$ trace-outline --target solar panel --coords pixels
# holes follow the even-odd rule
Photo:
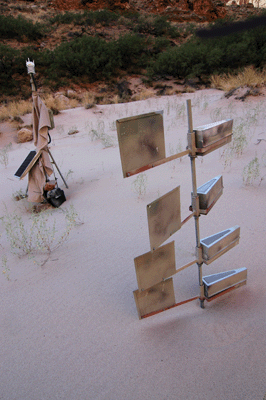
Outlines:
[[[33,166],[40,156],[41,155],[41,151],[36,152],[35,150],[32,150],[25,159],[14,175],[15,176],[20,179],[23,179]]]

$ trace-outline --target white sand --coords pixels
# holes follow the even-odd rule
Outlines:
[[[67,200],[59,209],[53,211],[59,230],[63,228],[62,212],[72,204],[84,223],[72,230],[68,241],[55,251],[44,265],[39,265],[47,256],[22,257],[12,254],[2,224],[0,228],[0,253],[7,256],[7,265],[10,270],[0,276],[1,294],[0,333],[0,400],[7,400],[98,400],[197,400],[201,399],[262,400],[266,392],[266,305],[265,282],[266,277],[265,256],[265,180],[252,186],[243,186],[242,169],[257,155],[260,161],[266,150],[266,141],[256,145],[258,139],[265,139],[265,97],[247,98],[245,102],[224,98],[223,91],[205,90],[193,94],[156,98],[129,104],[100,106],[87,110],[81,108],[65,111],[55,117],[56,128],[51,132],[52,140],[50,149],[64,176],[68,176],[69,189],[65,188],[59,177],[59,185],[65,192]],[[244,267],[248,269],[248,284],[207,304],[203,311],[195,301],[139,321],[132,292],[137,288],[134,258],[149,251],[149,241],[146,205],[179,185],[181,189],[181,211],[183,220],[189,213],[191,185],[190,161],[187,157],[147,171],[147,192],[140,199],[134,190],[135,177],[123,179],[115,124],[116,119],[163,109],[167,156],[181,144],[182,151],[186,146],[187,120],[185,107],[187,98],[192,98],[194,127],[227,117],[233,117],[235,127],[243,120],[246,126],[259,104],[260,110],[255,131],[247,129],[249,144],[240,158],[233,159],[231,167],[225,169],[221,160],[222,148],[197,161],[197,182],[199,186],[218,174],[223,174],[224,188],[223,195],[208,215],[200,218],[201,238],[235,225],[241,225],[241,237],[239,245],[208,266],[203,266],[203,275]],[[20,145],[13,143],[7,168],[1,167],[1,192],[0,215],[5,214],[5,204],[9,211],[29,218],[27,199],[13,202],[12,195],[19,189],[26,190],[27,178],[19,182],[13,175],[30,150],[34,148],[32,142]],[[193,259],[195,244],[194,223],[192,219],[168,241],[175,240],[177,268]],[[193,266],[174,276],[176,302],[199,295],[197,265]],[[91,140],[91,130],[113,137],[114,146],[105,148],[100,140]],[[74,127],[80,132],[69,137],[68,131]],[[26,116],[24,121],[29,122],[31,116]]]

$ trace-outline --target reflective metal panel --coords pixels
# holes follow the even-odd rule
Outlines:
[[[165,309],[174,305],[175,303],[175,299],[173,283],[173,278],[170,278],[165,281],[161,282],[158,284],[146,290],[142,291],[137,290],[133,292],[139,317],[140,318],[149,313]]]
[[[199,155],[203,155],[208,153],[214,150],[227,143],[231,140],[232,135],[233,121],[232,119],[228,119],[198,127],[194,130],[195,134],[196,148],[197,148],[196,153]]]
[[[203,254],[203,259],[204,263],[209,264],[217,258],[224,253],[229,250],[237,244],[238,244],[240,235],[240,226],[235,226],[233,227],[210,236],[203,239],[200,242],[202,246]]]
[[[222,194],[223,190],[223,180],[221,175],[212,179],[197,189],[197,193],[199,197],[199,201],[200,213],[203,214],[207,215],[210,210],[217,201]]]
[[[147,211],[151,252],[155,250],[166,240],[174,233],[181,228],[181,222],[180,199],[180,186],[179,186],[170,192],[151,203],[147,207]]]
[[[127,173],[133,170],[146,166],[146,165],[165,158],[165,146],[163,120],[163,111],[162,111],[121,119],[116,121],[117,131],[123,174],[124,178],[128,176]]]
[[[176,273],[175,258],[175,250],[174,241],[170,243],[158,248],[155,252],[149,252],[138,257],[134,259],[137,279],[138,285],[139,290],[143,290],[155,285],[165,279],[175,274]]]
[[[240,268],[234,270],[206,276],[202,279],[204,284],[205,298],[209,298],[229,288],[241,283],[245,282],[247,279],[247,268]]]

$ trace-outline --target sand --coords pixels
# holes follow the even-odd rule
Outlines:
[[[51,131],[52,142],[49,148],[69,186],[67,190],[57,172],[59,186],[64,190],[67,200],[59,209],[53,210],[51,218],[55,220],[59,233],[65,229],[63,211],[73,205],[82,223],[72,229],[68,241],[51,253],[50,257],[37,253],[30,257],[13,255],[2,224],[0,228],[1,255],[7,258],[6,266],[2,263],[0,282],[1,287],[0,342],[0,400],[46,400],[50,399],[101,400],[196,400],[201,399],[262,400],[266,393],[266,372],[265,215],[265,180],[256,180],[251,186],[244,185],[242,175],[244,168],[256,155],[261,163],[260,177],[264,175],[266,141],[264,96],[249,97],[243,102],[232,97],[226,100],[223,92],[210,89],[188,94],[155,98],[128,104],[103,105],[87,110],[80,108],[64,111],[55,117],[56,128]],[[247,285],[205,304],[205,309],[201,309],[197,300],[139,321],[133,294],[137,287],[134,258],[150,250],[146,205],[180,185],[182,221],[189,215],[191,184],[190,160],[188,156],[145,172],[147,193],[140,195],[135,190],[137,176],[123,179],[115,123],[116,119],[164,109],[164,124],[167,155],[185,149],[187,129],[186,99],[192,99],[194,127],[225,118],[234,118],[234,127],[242,125],[249,142],[240,157],[230,157],[231,164],[225,168],[222,156],[224,147],[196,160],[198,187],[217,175],[223,174],[224,190],[222,196],[208,215],[200,217],[200,234],[202,238],[236,225],[241,227],[240,244],[211,264],[203,266],[203,276],[245,266],[248,270]],[[17,212],[28,224],[30,204],[24,199],[15,203],[13,196],[17,190],[26,190],[27,178],[19,182],[13,175],[30,150],[34,149],[33,143],[12,144],[7,167],[1,166],[1,192],[0,215]],[[165,243],[175,240],[176,262],[178,268],[193,259],[195,250],[194,222],[192,218]],[[199,295],[197,266],[193,265],[174,276],[174,289],[177,302]],[[71,129],[79,130],[77,134],[67,135]],[[24,121],[29,124],[31,116],[26,114]],[[4,135],[4,124],[0,128]]]

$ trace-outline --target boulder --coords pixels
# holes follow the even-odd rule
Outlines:
[[[17,142],[19,143],[23,143],[28,142],[33,140],[33,132],[30,130],[26,128],[21,128],[17,133]]]

